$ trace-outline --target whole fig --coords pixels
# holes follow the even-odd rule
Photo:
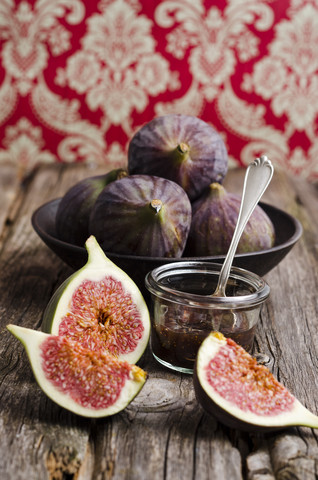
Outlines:
[[[130,174],[143,174],[159,176],[175,181],[186,191],[191,201],[197,198],[211,182],[221,182],[226,174],[228,166],[228,160],[226,148],[222,139],[215,129],[204,121],[196,117],[178,114],[170,114],[163,116],[157,117],[145,125],[134,135],[129,144],[128,155],[128,170]]]
[[[106,252],[154,257],[180,257],[184,249],[191,223],[191,205],[188,197],[184,190],[176,183],[160,177],[145,175],[132,175],[107,185],[98,197],[91,213],[89,227],[90,234],[94,235],[102,247]]]
[[[226,254],[230,245],[238,217],[241,201],[241,196],[232,193],[228,193],[223,186],[217,183],[212,183],[203,195],[192,204],[192,221],[186,249],[187,255],[199,256],[214,255],[222,255]],[[237,249],[237,253],[260,251],[266,249],[270,248],[274,245],[275,235],[274,227],[269,217],[261,207],[257,205],[252,214],[245,228],[238,245]]]
[[[120,168],[111,171],[103,175],[93,176],[82,180],[71,187],[62,198],[59,205],[56,216],[56,234],[59,239],[68,243],[83,246],[89,235],[88,230],[89,216],[93,206],[98,196],[105,186],[110,183],[127,175],[127,170]]]

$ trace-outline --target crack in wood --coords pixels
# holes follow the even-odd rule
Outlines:
[[[54,450],[50,450],[47,455],[46,460],[46,467],[48,471],[49,475],[49,480],[77,480],[82,461],[81,463],[77,456],[77,452],[73,448],[67,447],[61,447]]]

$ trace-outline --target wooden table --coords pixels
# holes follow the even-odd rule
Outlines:
[[[79,417],[61,408],[47,398],[36,384],[23,347],[6,329],[6,324],[13,323],[36,329],[40,327],[42,314],[53,292],[72,271],[47,248],[31,228],[31,214],[38,206],[65,193],[66,189],[80,179],[98,173],[83,166],[57,166],[41,167],[24,185],[20,186],[11,167],[1,166],[0,185],[0,317],[1,321],[0,408],[0,480],[107,480],[177,480],[232,480],[244,478],[251,480],[292,479],[318,479],[318,432],[307,428],[291,428],[272,434],[247,434],[224,427],[202,410],[195,399],[191,377],[166,370],[154,361],[149,351],[141,366],[149,372],[149,378],[141,393],[124,411],[110,418],[92,420]],[[304,229],[303,237],[285,259],[265,277],[271,287],[271,294],[262,314],[256,337],[256,349],[270,356],[269,368],[290,391],[314,413],[318,412],[318,194],[314,186],[276,171],[272,182],[263,199],[292,214],[300,220]],[[233,191],[241,192],[244,172],[231,170],[226,179],[226,186]]]

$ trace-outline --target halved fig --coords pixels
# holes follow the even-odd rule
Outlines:
[[[129,174],[144,174],[157,176],[169,179],[179,184],[187,193],[191,201],[198,197],[211,182],[222,182],[228,168],[228,158],[226,148],[222,138],[214,128],[203,120],[193,116],[178,114],[169,114],[154,118],[135,133],[129,144],[128,155],[128,168]]]
[[[59,204],[55,220],[56,228],[56,232],[59,239],[68,243],[83,246],[89,235],[88,231],[89,215],[98,196],[105,186],[110,183],[123,177],[129,174],[124,168],[118,168],[110,171],[103,175],[89,177],[78,182],[69,189],[62,198]]]
[[[167,179],[148,175],[131,175],[106,186],[100,194],[91,213],[89,230],[91,234],[95,236],[105,252],[155,257],[180,257],[183,253],[191,223],[191,206],[189,198],[183,189],[176,183]]]
[[[140,291],[128,275],[107,258],[94,236],[90,236],[85,244],[88,252],[88,261],[82,268],[66,279],[53,295],[44,313],[42,325],[42,331],[56,335],[62,335],[71,340],[80,342],[82,346],[91,350],[108,352],[121,359],[134,363],[141,357],[148,343],[150,331],[150,320],[148,308]]]
[[[75,342],[63,336],[56,336],[14,325],[7,325],[8,330],[22,342],[28,355],[35,378],[43,392],[56,403],[76,414],[87,417],[102,417],[115,414],[124,409],[138,393],[146,381],[146,373],[140,368],[125,361],[120,361],[113,356],[102,351],[92,351],[82,346],[79,342]]]
[[[202,343],[198,352],[193,378],[196,397],[205,410],[221,422],[230,427],[248,431],[268,431],[280,429],[292,426],[305,426],[318,429],[318,417],[305,408],[272,374],[264,365],[259,365],[253,357],[231,339],[224,337],[220,332],[212,332]]]

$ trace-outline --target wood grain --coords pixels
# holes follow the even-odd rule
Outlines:
[[[0,179],[0,240],[0,332],[0,399],[0,427],[1,437],[0,480],[142,480],[208,479],[229,480],[315,479],[318,475],[318,456],[317,433],[308,428],[290,428],[274,434],[248,434],[226,428],[204,412],[195,399],[191,376],[168,371],[156,363],[148,349],[140,365],[147,370],[149,377],[143,390],[124,411],[110,418],[95,420],[81,418],[57,406],[45,396],[35,382],[23,346],[6,331],[6,324],[13,323],[36,329],[40,327],[43,312],[53,292],[72,271],[47,248],[32,229],[31,214],[38,206],[61,195],[78,180],[103,171],[92,171],[83,166],[58,166],[41,167],[25,185],[20,185],[8,166]],[[265,276],[272,293],[262,312],[255,343],[255,352],[265,353],[268,358],[268,367],[313,413],[318,413],[318,250],[318,197],[316,187],[286,176],[283,172],[276,172],[264,199],[296,216],[302,223],[304,232],[300,241],[278,266]],[[229,171],[225,187],[238,192],[242,190],[244,171]]]

